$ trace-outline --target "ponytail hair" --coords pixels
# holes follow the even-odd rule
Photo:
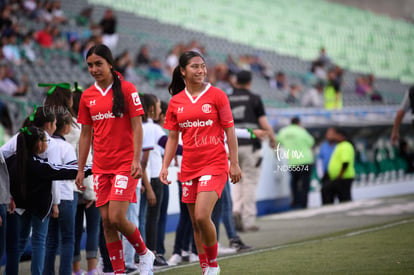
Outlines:
[[[185,69],[185,68],[189,63],[190,59],[194,58],[195,57],[200,57],[205,61],[204,57],[199,53],[195,51],[187,51],[182,54],[181,55],[179,59],[179,64],[174,70],[172,75],[172,79],[170,84],[168,87],[169,93],[174,96],[180,92],[184,89],[186,85],[183,77],[181,73],[181,69]]]
[[[112,88],[113,92],[113,102],[112,113],[113,113],[115,117],[121,117],[125,111],[125,101],[123,91],[122,93],[121,82],[119,76],[115,70],[111,69],[112,74],[113,76],[113,80],[114,80]]]
[[[73,117],[72,117],[71,113],[67,110],[66,112],[60,112],[56,114],[56,129],[54,134],[58,134],[59,135],[62,130],[66,125],[70,125],[72,122]]]
[[[51,106],[40,106],[36,108],[35,108],[31,115],[28,116],[23,123],[23,127],[27,127],[34,126],[39,128],[43,128],[46,123],[50,122],[54,122],[56,118],[55,113],[55,107]]]
[[[86,57],[87,59],[90,55],[95,54],[103,58],[108,62],[111,67],[111,71],[113,78],[113,84],[112,88],[113,92],[113,103],[112,112],[115,117],[121,117],[125,111],[125,101],[123,93],[121,87],[121,82],[120,77],[114,69],[115,64],[113,56],[111,51],[106,45],[100,44],[91,47],[88,51]]]
[[[27,162],[35,153],[36,146],[38,145],[38,142],[43,140],[47,137],[43,129],[32,126],[21,128],[21,130],[17,137],[16,153],[17,171],[15,174],[16,176],[16,183],[17,183],[11,191],[13,196],[19,194],[21,200],[24,201],[27,199]]]

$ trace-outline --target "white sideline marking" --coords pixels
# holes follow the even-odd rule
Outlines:
[[[383,200],[362,200],[358,201],[354,201],[343,203],[331,205],[327,205],[322,207],[316,208],[310,208],[302,210],[291,211],[284,213],[270,215],[262,218],[265,220],[282,220],[286,219],[307,218],[312,217],[323,214],[329,214],[341,212],[344,212],[358,208],[365,207],[372,207],[383,203]]]
[[[333,237],[329,237],[317,239],[282,245],[279,245],[274,247],[259,249],[248,252],[244,252],[236,254],[223,257],[220,257],[220,260],[225,259],[229,259],[236,258],[241,256],[252,255],[260,253],[288,248],[302,246],[317,243],[328,240],[329,241],[347,238],[364,234],[378,231],[409,223],[413,223],[414,219],[407,219],[401,221],[395,222],[361,230],[354,231],[344,234]],[[186,264],[170,267],[160,270],[154,270],[154,273],[161,273],[167,271],[173,270],[195,265],[200,265],[196,262],[194,263]]]

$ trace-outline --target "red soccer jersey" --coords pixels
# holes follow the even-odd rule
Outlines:
[[[130,171],[133,157],[133,139],[132,128],[130,118],[144,114],[138,93],[135,87],[132,83],[125,81],[121,81],[121,85],[125,101],[125,111],[122,117],[115,117],[112,112],[113,101],[113,94],[112,85],[108,87],[104,92],[96,83],[83,92],[79,106],[78,123],[93,126],[93,173],[108,174],[113,174]]]
[[[224,142],[224,133],[223,128],[233,127],[234,123],[227,95],[223,91],[208,84],[206,88],[198,97],[194,98],[190,94],[186,89],[176,95],[170,100],[168,108],[164,128],[171,130],[182,131],[183,149],[183,155],[180,179],[182,182],[190,180],[203,175],[217,175],[228,172],[228,160]]]

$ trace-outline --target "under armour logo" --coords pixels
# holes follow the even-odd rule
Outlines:
[[[123,189],[116,189],[115,192],[115,194],[120,195],[124,194],[123,193]]]
[[[178,108],[177,112],[180,113],[182,113],[184,108],[185,107],[178,107]]]
[[[90,100],[90,106],[96,105],[96,100]]]
[[[208,181],[200,181],[200,186],[207,186]]]

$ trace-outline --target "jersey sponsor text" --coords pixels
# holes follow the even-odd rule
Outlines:
[[[211,126],[213,125],[213,121],[210,119],[206,121],[199,121],[201,120],[194,121],[190,121],[188,120],[184,122],[180,123],[179,122],[179,127],[182,128],[202,127]]]
[[[103,114],[99,112],[98,114],[91,117],[93,121],[96,121],[106,119],[116,118],[112,112],[111,111],[107,111],[109,112]]]

